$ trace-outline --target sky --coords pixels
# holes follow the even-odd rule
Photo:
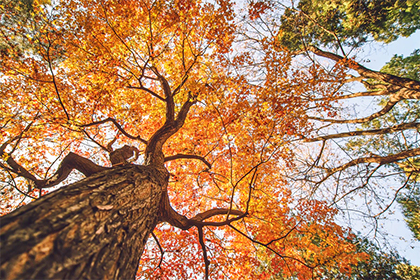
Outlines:
[[[401,38],[393,42],[386,45],[384,44],[373,44],[369,46],[364,46],[364,53],[363,53],[357,57],[368,59],[371,61],[363,64],[373,70],[379,70],[387,62],[391,59],[394,54],[408,56],[414,51],[412,50],[420,48],[420,29],[408,38]]]
[[[396,248],[401,256],[409,260],[414,265],[420,266],[420,241],[415,241],[411,232],[407,226],[402,215],[398,204],[396,204],[393,209],[397,212],[386,221],[384,221],[384,228],[388,234],[387,238],[392,245]],[[369,46],[364,46],[364,52],[360,53],[357,57],[371,61],[363,63],[363,65],[373,70],[379,70],[387,62],[391,59],[394,54],[407,56],[411,54],[413,50],[420,47],[420,30],[419,30],[408,38],[401,38],[387,45],[377,44],[373,44]]]

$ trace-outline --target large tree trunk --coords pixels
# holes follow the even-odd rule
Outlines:
[[[134,279],[146,241],[157,223],[159,204],[168,179],[167,174],[151,167],[130,165],[98,173],[79,182],[64,187],[1,218],[0,239],[1,268],[0,279]]]

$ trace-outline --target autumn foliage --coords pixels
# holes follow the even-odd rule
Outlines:
[[[285,174],[295,169],[293,143],[311,134],[314,128],[307,116],[308,108],[316,102],[316,112],[335,114],[329,102],[337,93],[345,74],[345,67],[341,60],[329,71],[317,64],[305,64],[295,60],[291,53],[279,46],[275,38],[251,31],[236,20],[233,3],[227,0],[209,1],[148,1],[96,1],[92,0],[52,1],[35,1],[29,9],[10,2],[0,6],[5,25],[1,27],[0,109],[1,177],[1,208],[3,215],[57,188],[48,183],[63,158],[71,152],[90,159],[98,165],[110,167],[109,153],[125,145],[134,146],[142,155],[134,163],[139,165],[157,162],[149,145],[168,120],[178,121],[179,129],[164,142],[162,150],[170,177],[167,191],[172,207],[180,214],[190,218],[212,209],[227,209],[222,215],[213,215],[199,226],[184,230],[168,223],[160,223],[155,229],[140,262],[138,277],[148,279],[201,279],[205,275],[212,279],[270,279],[275,276],[303,279],[321,277],[326,269],[339,269],[343,274],[350,273],[352,266],[368,257],[362,253],[354,253],[356,247],[350,241],[353,237],[349,230],[338,225],[336,220],[337,210],[326,202],[312,197],[310,189],[296,188]],[[43,182],[44,186],[34,184],[13,162]],[[267,7],[256,6],[251,18],[259,16]],[[72,173],[65,183],[80,180],[80,173]]]

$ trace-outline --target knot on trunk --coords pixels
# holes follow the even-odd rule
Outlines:
[[[110,152],[109,157],[112,164],[112,166],[124,165],[134,161],[138,159],[139,155],[139,151],[136,147],[125,145],[123,147]]]

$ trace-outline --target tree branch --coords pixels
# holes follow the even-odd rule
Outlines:
[[[379,91],[369,91],[357,92],[349,94],[336,96],[331,99],[332,98],[314,98],[310,100],[313,101],[324,101],[348,99],[353,98],[360,97],[364,97],[368,96],[369,97],[376,96],[380,96],[391,95],[389,94],[391,93],[386,90],[381,90]]]
[[[372,78],[377,80],[395,85],[417,91],[420,91],[420,82],[407,78],[400,77],[371,70],[365,67],[358,63],[351,61],[347,66],[355,70],[362,76],[368,78]],[[309,46],[308,49],[315,54],[323,57],[328,58],[337,62],[345,59],[343,57],[330,52],[324,51],[314,46]],[[419,97],[415,98],[418,99]]]
[[[139,86],[141,87],[133,86],[129,85],[128,88],[131,89],[137,89],[145,91],[149,93],[153,96],[159,99],[160,100],[165,102],[166,101],[165,98],[162,97],[151,90],[147,88],[142,85]]]
[[[204,157],[196,155],[184,154],[176,154],[176,155],[165,157],[164,160],[166,162],[179,159],[196,159],[201,161],[205,164],[206,164],[209,169],[211,169],[212,166],[211,165]]]
[[[402,189],[406,188],[407,184],[409,183],[410,179],[413,174],[413,172],[411,172],[407,177],[407,178],[404,184],[396,191],[392,200],[382,211],[374,216],[374,218],[378,217],[387,211],[397,199],[399,193]]]
[[[218,227],[228,225],[233,222],[243,218],[248,214],[238,210],[233,210],[221,208],[217,208],[206,211],[198,214],[190,219],[180,214],[173,209],[170,204],[169,199],[167,194],[162,197],[160,205],[160,218],[161,222],[167,222],[173,226],[179,228],[183,230],[187,230],[194,226],[198,227],[209,226],[213,226]],[[215,216],[222,215],[228,215],[236,215],[236,217],[219,222],[205,221],[205,220]]]
[[[147,145],[148,143],[149,142],[143,139],[139,136],[134,136],[126,132],[118,122],[113,118],[110,117],[103,120],[92,122],[88,124],[80,125],[78,126],[83,128],[85,127],[89,127],[106,123],[107,122],[112,122],[117,128],[120,132],[128,138],[135,140],[137,140]]]
[[[196,228],[198,229],[199,242],[200,244],[202,249],[205,266],[205,279],[208,280],[209,278],[209,267],[210,261],[208,260],[206,247],[205,247],[203,230],[201,226]]]
[[[270,247],[266,244],[256,240],[250,237],[246,234],[241,231],[235,227],[231,225],[228,226],[237,232],[241,235],[248,239],[252,242],[260,245],[266,248],[272,252],[276,255],[280,257],[286,263],[285,258],[288,258],[298,262],[303,265],[311,269],[313,269],[315,268],[298,259],[291,257],[282,255]],[[286,236],[287,237],[288,233]]]
[[[175,120],[170,116],[169,116],[167,111],[167,118],[164,124],[161,128],[157,130],[149,140],[145,152],[145,164],[159,166],[163,167],[165,160],[162,150],[163,144],[183,126],[189,111],[192,105],[196,103],[196,99],[189,94],[188,100],[183,104]],[[167,110],[171,110],[171,105],[167,101]],[[168,99],[173,101],[172,96]]]
[[[151,232],[152,236],[157,244],[159,249],[161,253],[161,257],[159,263],[156,268],[155,271],[157,268],[161,268],[161,265],[163,261],[163,257],[165,252],[164,252],[162,247],[157,237],[154,233],[155,232]]]
[[[239,216],[243,216],[246,214],[245,213],[239,210],[233,210],[221,208],[213,208],[215,209],[208,210],[204,212],[198,214],[189,220],[196,222],[201,222],[212,217],[219,215],[223,215],[230,214]]]
[[[165,95],[166,109],[166,122],[173,122],[175,117],[175,104],[170,86],[168,82],[164,76],[160,74],[156,67],[151,68],[158,78],[161,84],[163,91]]]
[[[306,142],[314,142],[327,140],[332,139],[348,137],[357,136],[377,135],[384,134],[393,133],[399,131],[411,129],[419,129],[420,127],[420,123],[414,122],[410,123],[405,123],[386,128],[380,129],[370,130],[354,131],[342,133],[326,135],[313,138],[309,138],[304,140]]]
[[[52,76],[52,80],[56,94],[58,98],[59,103],[63,110],[66,116],[67,120],[70,120],[70,117],[65,107],[60,94],[57,84],[54,72],[52,66],[52,64],[50,56],[50,51],[51,43],[49,39],[48,40],[49,44],[47,48],[47,58],[48,66]]]
[[[105,151],[108,151],[107,147],[106,147],[102,145],[98,142],[92,137],[91,137],[85,129],[83,129],[84,134],[90,139],[88,140],[90,140],[100,147],[102,149]]]
[[[376,163],[380,165],[383,165],[397,162],[398,161],[411,157],[419,156],[420,154],[420,148],[416,148],[414,149],[408,150],[395,154],[389,154],[391,155],[380,157],[382,156],[374,156],[354,159],[347,163],[338,167],[334,168],[328,170],[328,177],[335,173],[356,165],[366,163]]]
[[[26,169],[15,161],[10,155],[6,155],[7,158],[6,161],[10,168],[8,168],[2,164],[0,165],[3,167],[19,176],[23,177],[31,182],[37,188],[49,188],[54,186],[58,184],[66,179],[73,169],[77,170],[84,174],[87,177],[101,171],[108,169],[108,168],[100,166],[85,158],[78,155],[74,153],[70,152],[62,161],[54,175],[49,179],[41,180],[37,178]],[[4,156],[1,152],[0,156]]]

